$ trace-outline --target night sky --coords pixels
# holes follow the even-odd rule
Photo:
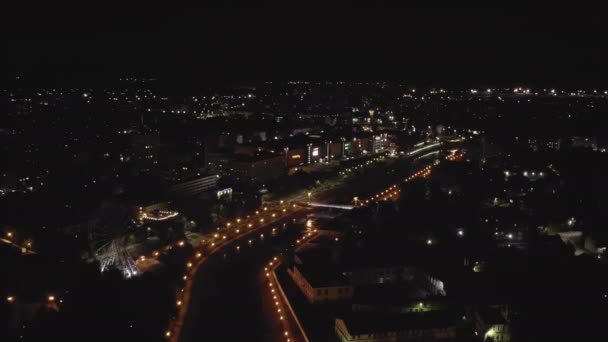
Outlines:
[[[36,10],[16,9],[2,14],[4,52],[0,58],[2,74],[11,76],[16,73],[37,79],[63,80],[84,78],[91,80],[129,75],[150,74],[197,85],[218,82],[301,79],[330,80],[400,80],[426,84],[467,85],[532,83],[541,85],[604,86],[608,75],[606,47],[606,28],[602,23],[603,11],[596,9],[581,11],[566,9],[434,8],[376,7],[368,8],[347,6],[290,8],[272,6],[245,8],[225,5],[220,8],[154,7],[124,8],[107,5],[98,7],[53,8]]]

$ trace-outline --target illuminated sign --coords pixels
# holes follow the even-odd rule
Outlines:
[[[312,156],[319,156],[319,148],[314,148],[312,152]]]
[[[350,143],[345,143],[344,145],[344,149],[347,150],[350,148]]]
[[[296,155],[292,155],[291,158],[294,159],[300,159],[301,157],[301,155],[297,154]]]

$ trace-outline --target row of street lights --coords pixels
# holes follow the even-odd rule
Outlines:
[[[277,289],[279,288],[280,284],[276,283],[275,287],[271,278],[271,275],[280,264],[279,258],[275,256],[268,264],[268,266],[264,268],[264,274],[268,279],[268,283],[270,294],[272,297],[273,302],[276,307],[278,317],[278,321],[282,326],[284,330],[282,335],[284,336],[286,342],[291,342],[291,335],[288,329],[287,324],[285,321],[285,314],[283,309],[279,301],[277,293]],[[312,238],[313,234],[317,232],[317,228],[313,230],[308,230],[301,238],[296,240],[296,244],[304,243],[307,239]],[[287,298],[284,298],[284,302],[288,300]]]
[[[176,307],[178,311],[178,319],[170,323],[169,328],[165,333],[165,337],[173,341],[177,341],[185,313],[187,310],[187,293],[189,293],[192,286],[193,276],[197,271],[199,266],[207,259],[203,257],[202,251],[196,252],[196,260],[189,260],[186,264],[186,273],[182,278],[185,283],[184,288],[180,289],[177,295]],[[253,229],[253,223],[258,220],[256,216],[268,211],[269,207],[262,207],[253,214],[253,216],[248,215],[244,221],[237,217],[235,227],[235,232],[238,237],[241,233],[240,226],[247,226],[247,228]],[[219,240],[217,246],[215,241],[210,241],[210,247],[214,248],[208,253],[210,254],[222,247],[221,242],[229,243],[226,235],[221,235],[221,240],[219,233],[215,233],[212,237]],[[285,215],[290,207],[289,205],[284,205],[279,212]],[[264,218],[259,218],[260,228],[269,224],[270,222],[265,223]],[[283,217],[277,218],[277,213],[270,213],[271,220],[275,221]],[[232,222],[227,222],[224,229],[228,229],[232,226]],[[183,240],[176,244],[182,248],[185,244]],[[292,204],[290,208],[296,208],[296,204]],[[260,239],[264,239],[264,234],[260,234]],[[285,201],[281,200],[279,203],[283,205]],[[250,239],[248,243],[251,245],[253,241]],[[246,235],[246,229],[241,232]],[[236,246],[238,252],[241,246]],[[170,244],[169,249],[173,247]],[[156,252],[153,255],[158,256]],[[276,231],[275,227],[272,232]],[[218,227],[218,231],[222,228]]]
[[[378,201],[387,200],[395,198],[399,195],[401,191],[398,187],[398,184],[394,184],[389,187],[365,200],[361,200],[359,203],[359,197],[354,197],[353,200],[356,207],[358,203],[362,206],[368,205],[370,202]],[[404,181],[406,183],[418,177],[426,177],[430,175],[432,166],[430,165],[426,167],[405,178]]]
[[[371,160],[368,160],[365,164],[361,164],[356,166],[350,167],[344,170],[339,172],[340,175],[345,175],[358,169],[362,169],[365,166],[373,164],[373,163],[381,161],[385,159],[384,155],[380,157],[378,157]]]

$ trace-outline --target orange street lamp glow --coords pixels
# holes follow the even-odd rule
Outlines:
[[[7,296],[9,297],[6,297],[7,302],[9,303],[13,303],[15,301],[15,297],[11,296]]]
[[[49,302],[54,302],[55,300],[55,296],[53,295],[49,295],[47,299],[48,299]]]

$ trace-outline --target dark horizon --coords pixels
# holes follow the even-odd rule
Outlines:
[[[251,9],[225,7],[221,8],[148,8],[140,10],[127,9],[113,13],[103,9],[76,12],[67,10],[6,18],[4,24],[11,34],[7,36],[0,75],[10,78],[20,75],[39,83],[74,83],[92,86],[104,81],[132,75],[154,77],[191,87],[261,81],[322,80],[400,81],[423,85],[469,86],[488,85],[510,86],[524,84],[534,86],[591,87],[606,86],[608,71],[603,62],[606,56],[602,42],[603,28],[600,13],[591,11],[519,11],[491,8],[337,8],[280,12],[270,6]]]

